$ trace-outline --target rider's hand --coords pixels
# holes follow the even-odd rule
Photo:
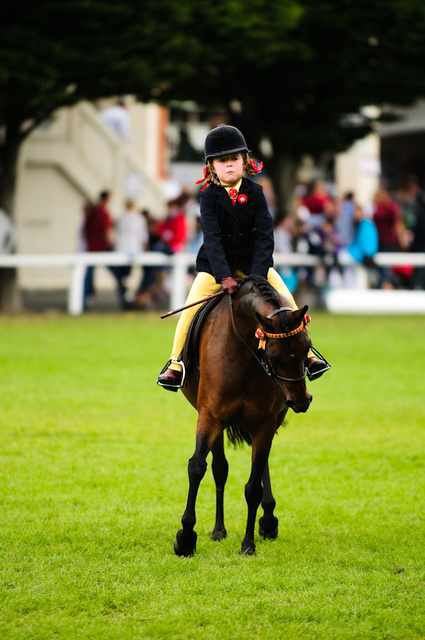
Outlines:
[[[230,295],[234,293],[239,289],[239,285],[233,278],[229,276],[229,277],[222,278],[220,282],[225,293]]]

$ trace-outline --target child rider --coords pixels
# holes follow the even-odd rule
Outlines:
[[[220,291],[221,286],[225,293],[230,295],[236,292],[239,286],[234,277],[245,277],[251,274],[264,276],[272,286],[289,300],[294,310],[298,308],[290,292],[273,266],[274,235],[273,224],[261,186],[255,182],[244,177],[244,172],[251,176],[261,171],[262,163],[257,167],[254,161],[249,159],[248,149],[244,136],[237,128],[227,125],[220,125],[208,133],[205,142],[205,161],[204,178],[197,183],[205,182],[200,195],[201,226],[204,240],[196,259],[197,275],[189,292],[186,305]],[[199,305],[184,310],[177,325],[170,359],[158,378],[157,383],[169,390],[176,390],[182,386],[183,370],[179,360],[190,323]],[[316,379],[330,368],[329,362],[316,358],[311,351],[306,362],[309,380]]]

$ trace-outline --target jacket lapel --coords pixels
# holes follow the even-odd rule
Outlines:
[[[215,185],[216,192],[218,196],[218,203],[227,211],[231,214],[235,216],[235,209],[229,196],[225,188]]]

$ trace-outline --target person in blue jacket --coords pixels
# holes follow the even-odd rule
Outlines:
[[[220,291],[221,286],[225,293],[231,295],[237,291],[239,286],[234,278],[257,274],[265,277],[274,288],[290,300],[293,309],[298,309],[294,298],[273,266],[274,237],[272,220],[261,185],[245,177],[244,173],[252,177],[261,171],[262,163],[258,166],[250,158],[245,138],[237,128],[227,125],[220,125],[207,134],[205,145],[205,161],[204,178],[197,183],[205,183],[200,194],[201,227],[204,239],[196,260],[197,275],[190,290],[186,305]],[[179,318],[170,359],[158,378],[157,383],[169,390],[174,390],[182,386],[182,367],[179,360],[190,323],[199,306],[195,305],[185,310]],[[310,380],[317,378],[330,368],[329,362],[316,358],[311,351],[306,363]]]
[[[362,263],[373,257],[378,251],[378,232],[373,222],[365,218],[361,218],[357,223],[354,240],[348,248],[347,251],[357,262]]]

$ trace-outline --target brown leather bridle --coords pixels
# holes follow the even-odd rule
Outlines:
[[[304,316],[300,325],[295,329],[290,332],[275,334],[268,333],[262,328],[257,329],[255,333],[256,337],[260,339],[259,349],[264,350],[264,357],[260,358],[252,349],[237,329],[235,322],[232,298],[229,294],[229,299],[231,315],[233,330],[239,339],[248,349],[256,360],[261,366],[267,375],[279,383],[279,381],[296,383],[304,380],[309,372],[306,366],[303,375],[296,378],[287,378],[279,375],[275,372],[266,352],[266,337],[273,338],[286,338],[297,334],[303,329],[310,320],[310,316],[306,315]],[[289,307],[280,307],[269,314],[267,317],[269,319],[278,313],[289,310],[294,311]],[[257,334],[261,331],[261,337]],[[263,341],[265,346],[261,346]]]

